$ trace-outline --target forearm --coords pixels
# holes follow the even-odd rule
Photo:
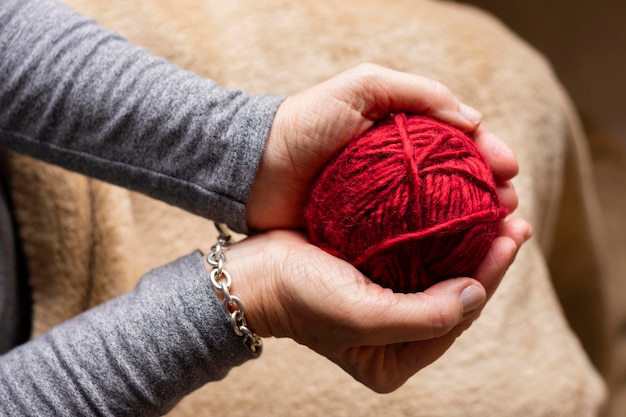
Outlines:
[[[0,145],[146,194],[200,215],[225,222],[234,230],[245,231],[245,206],[270,126],[281,97],[250,96],[243,92],[224,88],[153,56],[86,18],[51,0],[5,0],[0,11]]]
[[[223,378],[231,368],[253,357],[233,331],[229,320],[211,287],[199,252],[147,273],[134,291],[91,310],[53,329],[39,338],[19,347],[0,357],[0,415],[146,415],[158,415],[167,411],[184,396],[207,382]]]

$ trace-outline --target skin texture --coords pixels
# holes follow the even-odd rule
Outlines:
[[[309,186],[324,165],[333,155],[350,141],[363,133],[377,121],[394,112],[401,112],[425,114],[451,124],[469,133],[474,133],[479,147],[488,155],[488,159],[499,180],[499,187],[512,188],[508,180],[517,173],[517,163],[510,149],[492,134],[479,127],[482,116],[475,110],[463,104],[442,84],[421,76],[399,72],[371,64],[362,64],[296,95],[288,97],[280,106],[273,122],[247,207],[247,222],[251,229],[287,228],[302,227],[303,221],[301,213]],[[502,193],[505,204],[514,204],[516,199],[514,192]]]
[[[277,230],[258,234],[230,247],[227,269],[235,279],[233,290],[245,303],[248,324],[261,336],[289,337],[325,356],[372,390],[379,392],[394,391],[414,374],[441,356],[480,314],[486,302],[493,294],[520,247],[532,234],[529,224],[520,218],[505,221],[501,236],[497,238],[473,277],[461,277],[441,282],[420,293],[398,294],[375,284],[350,265],[309,244],[305,235],[297,231]],[[329,158],[351,139],[359,135],[389,113],[401,111],[426,114],[454,125],[472,134],[494,172],[500,201],[512,212],[517,206],[518,200],[510,179],[517,174],[518,166],[512,151],[494,135],[479,126],[481,114],[463,104],[443,85],[421,77],[366,64],[352,69],[284,101],[275,117],[253,188],[248,208],[248,225],[254,229],[297,228],[303,225],[301,212],[309,185]]]
[[[304,235],[295,231],[272,231],[253,236],[229,248],[226,254],[228,260],[225,267],[234,278],[232,290],[244,302],[249,326],[262,336],[289,337],[323,355],[340,366],[357,380],[376,392],[390,392],[401,386],[412,375],[441,356],[461,333],[466,330],[479,315],[487,300],[494,292],[521,245],[531,234],[527,223],[519,218],[506,222],[501,236],[496,239],[473,278],[458,278],[440,282],[421,293],[399,294],[373,283],[349,264],[330,255],[309,243]]]

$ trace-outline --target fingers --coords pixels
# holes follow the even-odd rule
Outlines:
[[[448,279],[437,284],[420,293],[410,294],[393,294],[393,300],[389,300],[389,292],[383,297],[379,294],[367,294],[362,298],[361,307],[366,313],[361,322],[348,324],[359,330],[355,335],[364,345],[375,346],[388,344],[426,340],[443,336],[464,321],[471,320],[477,316],[487,300],[494,292],[508,268],[512,263],[520,247],[532,234],[531,226],[523,219],[513,219],[504,223],[501,236],[495,239],[487,255],[475,273],[475,279],[467,278]],[[368,305],[367,300],[377,301]],[[377,287],[370,284],[371,289]],[[380,302],[387,299],[387,303]]]
[[[344,321],[344,331],[349,335],[351,342],[363,346],[379,346],[398,343],[421,341],[439,337],[446,334],[483,305],[486,300],[486,291],[479,282],[469,278],[458,278],[443,281],[422,292],[407,294],[393,293],[374,284],[368,285],[368,293],[360,297],[359,310],[361,315]]]
[[[508,220],[504,223],[500,238],[501,237],[510,239],[514,242],[516,249],[519,249],[523,243],[531,237],[533,233],[531,225],[525,220],[520,218],[516,218]]]
[[[519,167],[513,151],[501,140],[497,136],[481,127],[479,127],[474,134],[474,138],[475,142],[484,155],[495,176],[497,181],[505,181],[510,179],[517,175]]]
[[[513,185],[509,180],[518,174],[519,167],[513,151],[501,140],[497,136],[479,126],[474,135],[475,142],[485,157],[493,172],[497,185],[497,190],[498,196],[502,204],[511,212],[517,208],[518,202],[518,197]]]
[[[496,190],[498,197],[502,205],[511,213],[517,208],[519,200],[516,191],[512,182],[508,181],[497,185]]]
[[[489,251],[473,275],[486,289],[488,298],[492,295],[499,284],[506,271],[513,262],[518,251],[522,244],[532,236],[532,230],[529,224],[525,220],[517,218],[506,221],[503,225],[503,229],[501,235],[494,240]]]
[[[360,110],[364,117],[374,120],[380,119],[392,112],[402,112],[423,114],[428,115],[467,131],[475,131],[482,119],[481,113],[467,105],[461,103],[445,85],[431,79],[413,74],[397,71],[371,64],[362,64],[346,72],[344,76],[351,78],[355,81],[351,106]]]
[[[407,378],[442,355],[462,332],[478,317],[488,298],[492,295],[523,242],[532,234],[530,226],[523,219],[513,219],[504,223],[502,233],[494,242],[489,252],[475,273],[475,278],[456,278],[443,281],[420,293],[398,294],[371,282],[350,265],[309,244],[303,234],[289,231],[268,232],[248,239],[230,248],[235,262],[229,262],[228,268],[237,278],[237,293],[244,297],[251,322],[258,334],[290,337],[333,360],[358,380],[377,392],[389,392],[402,385]]]

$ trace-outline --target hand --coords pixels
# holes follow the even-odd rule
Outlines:
[[[428,115],[453,125],[467,132],[476,132],[475,139],[490,163],[499,180],[499,185],[506,196],[505,205],[517,205],[517,198],[508,181],[517,171],[517,163],[510,149],[496,137],[483,129],[477,129],[482,117],[477,111],[463,104],[442,84],[420,76],[395,71],[371,64],[363,64],[296,95],[286,98],[277,111],[260,164],[247,207],[247,223],[250,228],[262,230],[274,228],[298,228],[303,226],[302,212],[309,187],[327,161],[351,140],[362,134],[376,122],[393,112],[403,112]]]
[[[304,235],[294,231],[272,231],[253,236],[230,247],[227,253],[226,268],[233,278],[232,292],[241,298],[244,303],[249,326],[262,336],[289,337],[323,355],[337,364],[357,380],[377,392],[389,392],[396,389],[415,373],[441,356],[461,333],[466,330],[479,315],[487,299],[492,295],[521,245],[531,234],[530,226],[524,220],[514,219],[504,223],[502,235],[495,239],[489,252],[475,273],[475,279],[459,278],[443,281],[420,293],[398,294],[374,284],[349,264],[332,256],[308,243]]]

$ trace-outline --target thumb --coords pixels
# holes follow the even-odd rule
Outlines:
[[[466,131],[475,131],[482,119],[482,114],[468,105],[461,103],[448,87],[441,83],[423,76],[393,70],[373,64],[362,64],[345,72],[344,76],[353,78],[353,93],[350,105],[354,108],[359,110],[363,116],[371,120],[378,120],[393,112],[401,112],[425,114],[455,126]]]
[[[373,294],[359,299],[367,305],[360,306],[361,310],[367,312],[361,321],[361,325],[355,325],[360,331],[362,345],[377,346],[398,343],[426,340],[443,336],[474,312],[481,309],[487,298],[486,291],[478,281],[470,278],[455,278],[440,282],[422,292],[405,294],[392,292],[376,285],[367,285],[374,290],[385,294]]]

